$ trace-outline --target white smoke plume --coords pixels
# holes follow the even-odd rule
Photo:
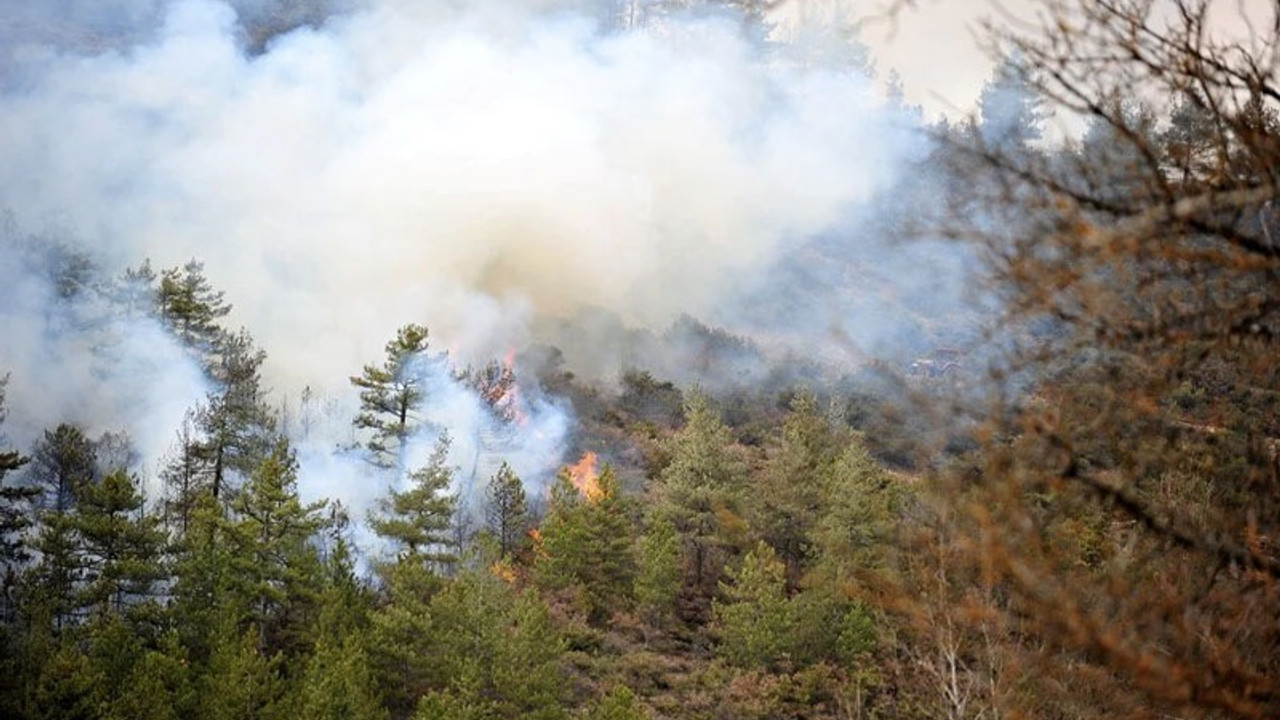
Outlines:
[[[631,322],[661,327],[682,313],[749,317],[753,308],[724,308],[725,298],[746,295],[779,259],[847,220],[850,209],[891,182],[906,145],[869,79],[847,67],[791,63],[742,30],[742,20],[725,13],[671,15],[625,32],[600,20],[614,15],[612,2],[512,0],[472,4],[435,0],[316,4],[331,9],[252,48],[245,19],[270,16],[269,1],[118,0],[93,6],[84,23],[35,8],[11,16],[0,73],[0,203],[22,227],[66,226],[114,270],[149,258],[157,268],[200,258],[211,281],[236,306],[228,324],[247,327],[270,356],[265,370],[270,387],[293,398],[306,385],[339,404],[332,433],[302,448],[305,478],[328,495],[366,504],[325,451],[347,434],[354,395],[346,383],[405,322],[422,322],[459,363],[482,361],[527,344],[535,320],[595,305]],[[81,353],[38,331],[7,339],[1,362],[16,374],[10,389],[15,418],[42,401],[20,389],[56,386],[88,368]],[[563,440],[567,418],[547,405],[543,441],[524,448],[528,473]],[[3,293],[10,323],[41,313],[41,299],[23,297],[6,269]],[[126,335],[127,356],[167,363],[169,346],[147,334]],[[117,419],[176,428],[168,412],[139,416],[142,407]],[[473,424],[471,408],[440,406],[450,428]],[[194,384],[162,397],[186,403]],[[461,445],[479,432],[451,430]],[[40,423],[60,412],[51,404]],[[5,0],[0,7],[37,5]]]
[[[30,448],[42,431],[64,422],[79,425],[91,438],[125,429],[132,449],[140,458],[149,497],[156,498],[155,463],[169,450],[174,434],[189,410],[207,397],[208,385],[200,365],[152,315],[127,312],[127,305],[112,295],[112,288],[78,283],[93,271],[73,265],[87,260],[53,241],[22,236],[12,222],[0,222],[0,280],[4,302],[0,302],[0,325],[4,330],[0,351],[0,372],[9,376],[6,399],[11,414],[5,428],[7,440],[22,448]]]

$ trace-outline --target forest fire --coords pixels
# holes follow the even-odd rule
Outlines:
[[[516,360],[516,351],[513,346],[508,351],[503,361],[504,375],[510,379],[504,400],[506,412],[511,421],[518,426],[523,426],[527,424],[529,419],[523,400],[520,386],[516,378],[515,368]]]
[[[603,490],[599,482],[599,474],[597,470],[598,455],[594,452],[586,451],[577,463],[566,468],[571,482],[583,497],[592,502],[596,502],[602,498]]]
[[[527,535],[529,539],[532,555],[535,560],[540,560],[547,557],[544,541],[540,529],[536,527],[529,529]]]

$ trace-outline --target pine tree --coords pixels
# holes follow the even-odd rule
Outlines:
[[[826,419],[819,411],[816,398],[811,393],[802,393],[795,397],[755,490],[752,516],[755,528],[794,573],[814,555],[812,533],[822,511],[824,483],[835,460],[837,449],[834,434]]]
[[[39,515],[40,530],[33,544],[34,548],[40,555],[40,561],[26,576],[26,589],[23,594],[25,606],[24,611],[34,617],[47,618],[52,621],[55,632],[60,632],[78,608],[76,596],[80,576],[78,545],[73,515],[45,513]]]
[[[171,451],[160,471],[160,477],[164,486],[164,510],[167,529],[180,540],[186,538],[193,520],[193,515],[205,490],[201,478],[203,467],[194,428],[195,414],[189,411],[178,430]]]
[[[322,637],[308,658],[301,680],[301,687],[298,705],[298,717],[311,718],[318,720],[379,720],[387,715],[377,694],[369,659],[362,634],[354,633],[340,638]]]
[[[106,720],[177,720],[195,715],[195,700],[187,657],[172,634],[164,634],[153,641],[136,626],[115,615],[104,615],[97,618],[86,629],[88,649],[87,655],[91,664],[100,716]]]
[[[633,692],[624,685],[615,685],[607,694],[596,703],[590,707],[584,716],[584,720],[648,720],[652,716],[643,709]]]
[[[231,306],[225,302],[223,292],[214,290],[205,275],[203,263],[193,259],[183,266],[167,269],[161,272],[157,298],[160,317],[184,345],[192,350],[209,367],[223,333],[219,321],[230,312]]]
[[[456,559],[455,551],[451,547],[450,531],[456,509],[457,497],[447,492],[453,481],[456,470],[447,464],[450,440],[445,432],[439,438],[426,466],[409,474],[410,488],[402,492],[393,489],[379,501],[375,511],[370,514],[369,523],[374,532],[402,547],[401,560],[429,564],[439,568],[452,564]]]
[[[719,650],[730,662],[745,667],[768,667],[784,659],[788,654],[794,622],[793,609],[786,594],[786,569],[771,547],[762,542],[743,558],[741,566],[729,573],[730,582],[720,583],[724,601],[717,600],[713,606],[721,638]]]
[[[407,716],[419,698],[426,694],[436,680],[434,669],[436,649],[434,645],[430,603],[444,584],[440,577],[419,563],[395,563],[384,569],[384,601],[371,618],[372,632],[370,654],[389,707],[397,718]]]
[[[395,337],[385,345],[386,359],[382,366],[366,365],[361,375],[350,377],[350,383],[360,389],[361,410],[353,422],[357,429],[370,432],[365,444],[374,465],[385,468],[399,467],[406,439],[419,427],[419,412],[425,397],[425,383],[430,364],[441,362],[441,357],[428,355],[428,329],[423,325],[409,324],[399,329]]]
[[[200,693],[202,699],[199,720],[283,720],[295,716],[283,702],[284,688],[280,676],[281,656],[267,655],[262,651],[263,641],[255,627],[240,633],[234,624],[225,622],[213,639],[212,649],[202,681]]]
[[[177,644],[167,640],[163,649],[146,649],[132,666],[129,674],[118,687],[118,691],[103,714],[112,720],[180,720],[197,716],[201,701],[194,687],[187,659]]]
[[[1141,197],[1147,194],[1146,180],[1143,165],[1146,160],[1130,139],[1136,137],[1154,143],[1156,122],[1154,112],[1146,105],[1128,100],[1115,103],[1113,119],[1092,118],[1087,124],[1078,150],[1075,154],[1073,172],[1079,175],[1077,182],[1083,188],[1097,188],[1110,204],[1122,202],[1127,198]]]
[[[654,625],[662,626],[674,613],[676,600],[680,586],[680,540],[674,525],[663,513],[656,512],[651,514],[647,527],[639,542],[637,570],[634,586],[634,593],[640,609]]]
[[[384,718],[387,712],[382,707],[375,666],[370,651],[372,640],[370,621],[372,600],[368,591],[355,575],[354,562],[347,542],[338,536],[324,561],[323,587],[320,593],[318,614],[312,625],[315,645],[306,656],[303,669],[297,683],[295,704],[298,717],[365,720]]]
[[[92,441],[76,426],[64,423],[50,431],[46,430],[42,438],[35,446],[30,471],[30,478],[36,486],[41,488],[41,506],[48,512],[58,516],[65,515],[73,510],[78,491],[84,486],[94,481],[97,474],[97,451]]]
[[[983,87],[979,101],[979,134],[985,146],[1013,153],[1023,153],[1042,137],[1042,126],[1046,115],[1044,99],[1026,77],[1026,64],[1017,56],[1007,56],[997,66],[992,77]]]
[[[203,484],[216,499],[223,496],[231,470],[245,476],[269,454],[275,433],[275,419],[271,410],[264,404],[259,370],[266,357],[265,352],[255,348],[251,337],[243,330],[237,334],[222,334],[217,341],[217,353],[211,359],[210,375],[218,389],[210,394],[205,404],[196,413],[195,424],[199,434],[192,451],[198,461]]]
[[[103,682],[90,660],[75,642],[63,638],[38,670],[35,680],[27,690],[26,717],[32,720],[97,720],[100,716],[101,693]]]
[[[685,583],[695,594],[695,603],[705,610],[705,602],[712,594],[725,558],[721,521],[736,515],[745,478],[745,467],[731,451],[732,439],[728,429],[709,405],[705,394],[695,391],[690,393],[685,406],[686,425],[665,445],[671,460],[658,476],[658,496],[681,536],[686,574]]]
[[[297,493],[297,463],[287,442],[281,438],[230,504],[231,518],[227,536],[232,554],[233,584],[248,604],[250,621],[261,629],[266,647],[278,649],[301,641],[319,590],[321,570],[319,555],[312,541],[325,522],[320,514],[326,503],[302,504]]]
[[[428,613],[430,620],[430,641],[426,669],[430,689],[415,718],[481,717],[556,720],[566,717],[561,705],[564,684],[558,664],[564,645],[552,626],[545,604],[533,593],[520,593],[485,570],[462,574],[432,599]]]
[[[115,298],[126,318],[154,317],[159,312],[159,289],[157,285],[158,276],[152,268],[148,258],[136,268],[126,268],[115,285],[114,292]]]
[[[5,479],[10,473],[25,466],[30,460],[16,451],[0,449],[0,625],[7,625],[13,621],[14,607],[13,592],[16,586],[18,576],[30,559],[27,543],[26,532],[33,524],[32,502],[40,492],[36,487],[9,485]],[[6,419],[5,394],[8,379],[7,375],[0,378],[0,425]]]
[[[599,492],[591,497],[583,497],[572,483],[567,473],[562,472],[553,489],[547,516],[541,526],[542,554],[539,560],[538,573],[543,583],[554,588],[575,587],[582,592],[589,618],[596,622],[606,620],[612,612],[626,608],[629,603],[635,571],[635,560],[632,546],[634,534],[626,505],[612,468],[606,464],[597,480]]]
[[[83,559],[81,563],[84,586],[79,593],[79,605],[97,609],[103,613],[120,613],[129,604],[151,596],[154,585],[166,574],[159,563],[163,539],[157,519],[145,513],[144,502],[134,479],[123,470],[115,470],[100,481],[83,489],[74,522]]]
[[[1167,127],[1160,133],[1159,140],[1166,160],[1174,169],[1175,179],[1188,188],[1197,183],[1208,183],[1225,174],[1227,161],[1226,150],[1214,113],[1206,105],[1205,100],[1189,89],[1179,98],[1170,115]]]
[[[500,557],[509,558],[517,554],[526,544],[530,522],[528,505],[522,482],[508,463],[503,462],[498,471],[490,480],[487,492],[486,521],[487,527],[497,542]]]
[[[33,545],[42,558],[29,578],[29,602],[42,606],[41,614],[51,618],[56,630],[61,630],[78,607],[76,594],[81,580],[82,558],[75,517],[76,506],[79,496],[94,482],[98,471],[94,444],[75,426],[63,424],[51,431],[46,431],[34,449],[29,478],[41,489],[40,509],[37,515],[40,530]]]
[[[855,439],[849,443],[837,459],[823,488],[821,505],[824,510],[813,535],[822,549],[823,562],[847,580],[850,573],[877,569],[885,563],[885,550],[898,521],[904,492],[872,457],[863,443]]]
[[[19,652],[18,643],[22,630],[18,623],[18,593],[23,574],[32,556],[29,551],[27,533],[34,523],[33,501],[40,491],[34,487],[8,485],[5,478],[8,474],[23,467],[30,460],[16,451],[0,450],[0,716],[18,715],[22,684],[30,668],[24,668],[23,653]],[[5,394],[8,377],[3,375],[0,379],[0,425],[6,417]]]
[[[226,615],[241,618],[248,618],[252,611],[241,584],[237,584],[237,564],[245,564],[235,559],[237,551],[230,542],[231,522],[226,508],[207,495],[199,495],[191,509],[189,529],[176,546],[175,578],[170,609],[183,646],[188,649],[194,662],[204,662],[212,651],[211,642],[217,635]]]

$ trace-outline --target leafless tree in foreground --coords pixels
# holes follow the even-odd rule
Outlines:
[[[1049,151],[961,130],[949,136],[949,151],[967,181],[953,197],[944,233],[980,247],[1004,309],[999,325],[1005,354],[975,435],[982,448],[941,484],[950,502],[967,510],[961,541],[977,575],[992,588],[990,607],[1004,616],[1009,651],[1040,690],[1011,698],[1021,712],[1035,716],[1094,716],[1101,712],[1157,717],[1280,717],[1280,231],[1280,119],[1280,20],[1277,9],[1238,40],[1222,40],[1211,32],[1213,13],[1240,12],[1234,0],[1052,0],[1040,6],[1038,31],[995,37],[1024,80],[1058,111],[1083,115],[1089,127],[1080,141]]]

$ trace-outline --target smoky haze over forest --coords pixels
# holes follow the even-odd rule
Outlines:
[[[952,91],[966,40],[937,21],[996,6],[992,0],[74,0],[0,0],[0,480],[0,718],[712,720],[890,718],[1280,717],[1280,221],[1280,4],[1248,0],[1037,0],[994,15],[972,38],[991,51],[968,116],[939,115],[918,90]],[[924,81],[880,39],[899,25],[912,51],[949,67]]]
[[[77,329],[97,315],[87,300],[59,307],[59,288],[31,270],[48,259],[31,244],[62,243],[82,250],[110,277],[147,259],[158,269],[197,260],[234,309],[225,324],[246,328],[269,354],[263,373],[279,404],[296,404],[305,386],[329,409],[299,444],[310,496],[344,495],[332,447],[350,442],[354,395],[346,379],[380,357],[382,345],[406,321],[428,324],[434,349],[449,351],[457,364],[480,363],[538,343],[560,347],[571,369],[607,379],[642,361],[680,382],[713,382],[764,372],[755,357],[799,350],[847,369],[877,357],[901,363],[933,344],[967,339],[946,317],[966,303],[965,260],[939,244],[902,246],[891,238],[904,204],[886,196],[907,184],[927,196],[928,178],[911,178],[911,164],[927,151],[917,114],[888,98],[869,72],[856,34],[838,23],[793,45],[770,42],[736,10],[686,12],[656,7],[625,18],[619,3],[505,0],[469,10],[453,3],[392,0],[303,3],[125,0],[64,7],[6,1],[0,123],[9,161],[0,170],[0,206],[8,213],[6,243],[22,248],[2,264],[6,323],[19,331],[0,351],[0,366],[11,373],[9,434],[24,442],[64,419],[96,431],[127,430],[152,471],[183,416],[208,390],[198,368],[146,318],[114,320],[109,354]],[[704,323],[751,340],[744,364],[691,369],[680,343]],[[549,398],[531,414],[543,427],[522,451],[526,476],[553,469],[571,419]],[[435,406],[442,427],[474,426],[478,410],[463,399]],[[455,451],[467,455],[465,429]],[[147,427],[118,427],[143,417]]]

